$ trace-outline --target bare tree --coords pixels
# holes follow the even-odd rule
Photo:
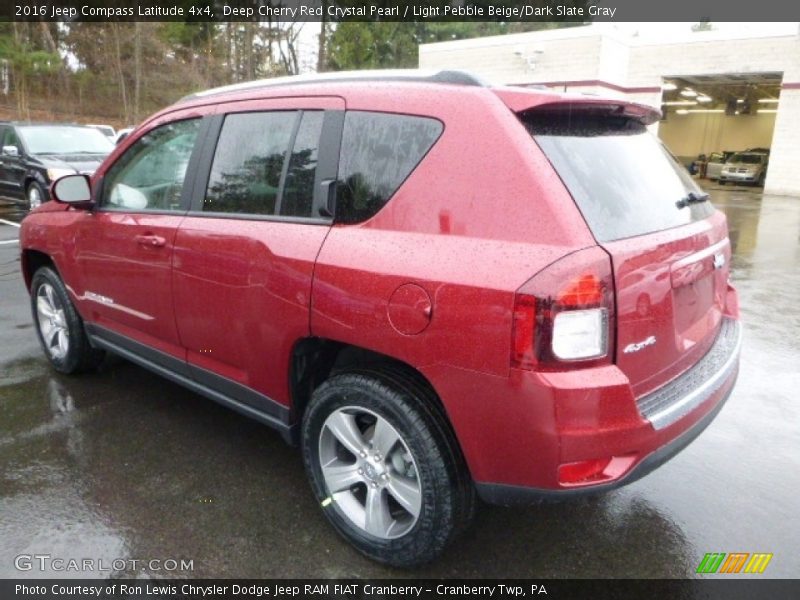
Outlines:
[[[326,44],[328,36],[327,9],[328,4],[327,0],[322,0],[322,14],[318,44],[317,72],[322,72],[326,70],[327,61],[326,50]]]
[[[114,40],[115,53],[114,57],[117,71],[120,97],[122,104],[124,117],[126,121],[130,121],[131,116],[128,103],[127,86],[125,79],[125,74],[122,63],[121,35],[122,31],[122,27],[120,23],[112,23],[112,32]]]
[[[142,81],[142,23],[136,20],[134,23],[134,89],[133,112],[133,122],[138,122],[140,118],[140,93]]]
[[[304,24],[299,24],[295,22],[283,29],[277,43],[280,53],[282,67],[286,74],[293,75],[299,73],[299,57],[298,40]]]

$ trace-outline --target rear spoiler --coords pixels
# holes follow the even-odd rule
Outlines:
[[[521,113],[541,115],[546,114],[578,114],[604,116],[626,117],[637,121],[645,125],[649,125],[661,119],[661,112],[656,108],[648,105],[610,98],[581,96],[575,95],[568,96],[551,94],[547,92],[523,91],[504,89],[494,89],[497,94],[510,109],[516,113]]]

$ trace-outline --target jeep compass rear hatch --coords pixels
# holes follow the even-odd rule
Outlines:
[[[730,252],[725,216],[714,209],[686,171],[646,127],[653,114],[626,111],[627,105],[571,102],[542,105],[521,114],[523,122],[564,182],[597,241],[611,257],[616,301],[616,363],[630,379],[637,397],[652,391],[688,369],[710,349],[719,330],[725,304]]]

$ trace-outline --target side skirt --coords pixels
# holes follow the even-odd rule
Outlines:
[[[290,422],[290,410],[274,400],[249,388],[208,371],[188,364],[172,356],[149,347],[96,324],[85,323],[86,332],[92,345],[118,355],[190,390],[250,418],[278,430],[287,443],[295,444],[297,439],[297,425]]]

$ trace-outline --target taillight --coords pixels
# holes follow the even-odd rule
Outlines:
[[[608,312],[606,308],[594,308],[583,310],[571,310],[557,313],[554,318],[551,349],[554,356],[561,360],[580,360],[604,357],[608,351]]]
[[[515,302],[513,318],[512,354],[511,359],[512,365],[519,368],[530,369],[535,363],[534,353],[535,315],[535,309],[536,305],[535,298],[517,294]]]
[[[578,365],[582,367],[609,363],[613,354],[613,326],[614,308],[613,283],[610,260],[606,253],[598,246],[573,253],[552,264],[523,285],[515,294],[511,356],[511,366],[523,369],[558,370]]]

